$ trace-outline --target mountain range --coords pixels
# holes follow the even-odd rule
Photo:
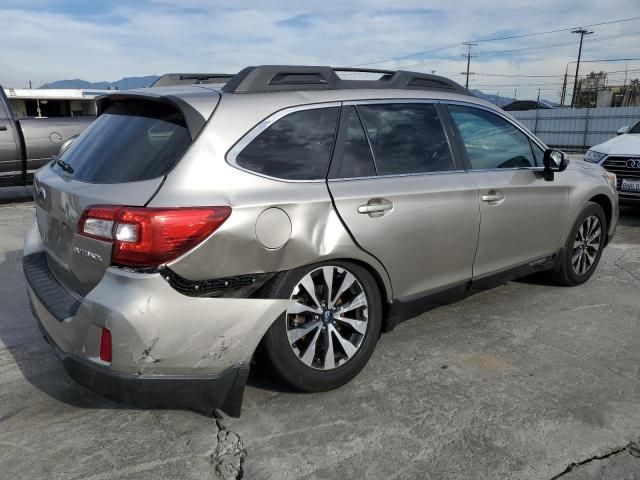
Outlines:
[[[113,82],[104,81],[98,82],[91,82],[80,79],[60,80],[44,84],[38,88],[49,89],[86,89],[109,90],[124,90],[148,87],[160,77],[156,75],[150,75],[139,77],[126,77]]]
[[[40,87],[46,89],[87,89],[110,90],[122,90],[148,87],[160,77],[156,75],[138,77],[126,77],[113,82],[104,81],[100,82],[89,82],[81,79],[61,80],[56,81],[45,84]],[[471,92],[478,97],[486,100],[499,106],[503,106],[512,102],[513,98],[499,96],[490,94],[486,94],[482,91],[473,89]],[[547,101],[546,102],[556,106],[553,102]]]

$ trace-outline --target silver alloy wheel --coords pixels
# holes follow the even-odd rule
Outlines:
[[[308,273],[298,282],[290,298],[297,302],[286,311],[286,331],[289,343],[297,358],[307,366],[321,370],[330,370],[343,365],[353,357],[363,342],[368,326],[368,302],[363,287],[353,274],[346,269],[338,266],[322,266]]]
[[[573,246],[571,263],[573,269],[576,274],[581,275],[588,273],[594,264],[601,246],[602,234],[601,222],[597,216],[593,215],[586,218],[578,230]]]

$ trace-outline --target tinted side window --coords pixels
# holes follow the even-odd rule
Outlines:
[[[235,161],[238,166],[254,172],[277,178],[296,180],[312,180],[325,178],[329,162],[335,134],[338,112],[337,107],[330,107],[299,111],[288,114],[271,125],[250,142],[237,156]]]
[[[488,111],[476,108],[450,105],[449,110],[462,137],[472,168],[477,170],[486,169],[532,167],[536,165],[528,137],[506,120]]]
[[[347,178],[375,176],[376,174],[373,158],[365,133],[357,112],[353,106],[343,107],[342,115],[345,116],[346,136],[344,146],[342,158],[338,175],[339,178]]]
[[[387,175],[447,171],[455,169],[448,142],[434,104],[381,104],[379,105],[364,105],[358,106],[373,148],[378,175]]]

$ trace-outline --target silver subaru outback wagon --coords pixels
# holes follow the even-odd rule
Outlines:
[[[263,66],[246,68],[221,86],[203,85],[169,86],[117,93],[99,100],[99,118],[65,151],[35,175],[36,220],[26,235],[23,262],[32,310],[45,336],[74,380],[108,397],[147,406],[182,407],[239,415],[250,363],[258,350],[276,379],[305,392],[334,389],[355,377],[371,357],[380,333],[430,308],[505,281],[537,271],[547,271],[561,285],[578,285],[590,279],[619,218],[615,175],[584,161],[570,163],[561,152],[550,150],[511,117],[446,78],[405,71],[368,71],[374,80],[348,80],[342,70],[327,67]]]

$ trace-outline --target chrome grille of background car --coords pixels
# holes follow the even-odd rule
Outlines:
[[[617,176],[617,189],[620,190],[622,178],[640,179],[640,156],[635,157],[625,156],[626,157],[618,156],[613,156],[606,159],[602,166],[606,169],[616,174]],[[637,160],[638,166],[628,167],[628,160]]]

